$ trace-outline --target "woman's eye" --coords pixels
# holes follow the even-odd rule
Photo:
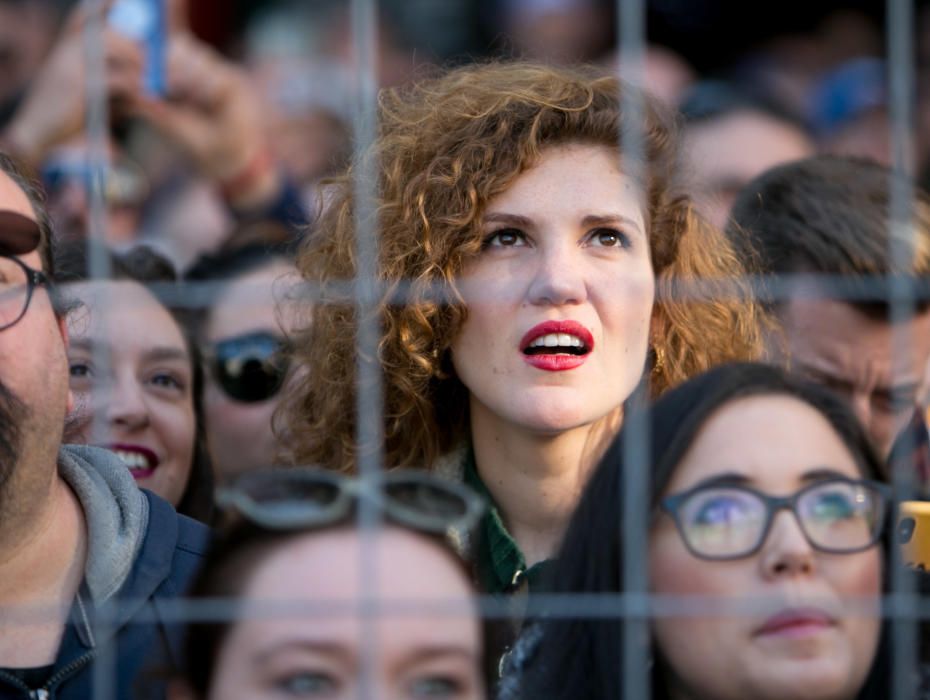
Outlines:
[[[414,680],[410,686],[410,697],[418,699],[423,698],[449,698],[454,697],[461,692],[462,684],[454,678],[441,676],[431,676]]]
[[[498,247],[518,247],[526,244],[526,239],[524,234],[520,231],[516,229],[508,229],[499,230],[487,236],[483,243],[483,248]]]
[[[311,672],[307,671],[291,674],[277,681],[275,685],[279,690],[296,697],[324,697],[334,694],[338,688],[338,681],[330,675],[322,672]]]
[[[629,237],[624,233],[616,229],[604,228],[599,228],[592,232],[589,239],[592,244],[603,247],[629,248],[631,243]]]
[[[85,362],[74,361],[69,364],[69,373],[72,378],[85,378],[91,376],[91,369],[89,364]]]
[[[732,523],[741,519],[745,516],[745,506],[736,499],[724,497],[717,497],[702,504],[694,517],[693,523],[700,525],[719,525]]]
[[[820,495],[813,507],[813,515],[817,518],[823,520],[836,520],[850,518],[856,515],[856,507],[847,494],[839,492],[829,492]]]
[[[150,382],[154,385],[158,387],[181,390],[185,388],[186,384],[178,377],[169,373],[156,373],[150,378]]]

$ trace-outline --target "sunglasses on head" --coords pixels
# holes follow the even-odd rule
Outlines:
[[[254,403],[267,400],[275,396],[282,386],[288,367],[284,341],[270,332],[256,332],[225,339],[214,344],[210,356],[210,370],[215,381],[229,397],[239,402]]]
[[[220,507],[233,512],[266,529],[283,531],[320,528],[341,523],[353,515],[358,504],[363,501],[377,508],[386,520],[405,527],[436,535],[452,535],[472,531],[484,509],[484,503],[480,496],[463,484],[446,480],[421,471],[397,470],[385,473],[376,482],[322,470],[305,468],[273,468],[243,474],[228,487],[217,490],[217,502]]]

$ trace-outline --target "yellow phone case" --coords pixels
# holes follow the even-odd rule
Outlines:
[[[914,568],[922,570],[930,570],[930,501],[905,501],[900,504],[897,532],[897,536],[901,549],[904,563]]]

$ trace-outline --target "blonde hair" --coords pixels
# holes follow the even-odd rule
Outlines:
[[[615,78],[589,71],[521,63],[494,63],[461,68],[411,86],[382,91],[379,104],[379,134],[371,156],[378,164],[376,206],[380,251],[378,276],[388,287],[379,309],[383,329],[378,358],[383,372],[386,467],[429,467],[467,435],[468,392],[451,369],[449,349],[467,314],[454,282],[467,260],[480,252],[482,214],[489,200],[506,190],[548,147],[575,143],[607,146],[618,153],[625,124],[621,96],[629,89]],[[759,312],[742,279],[743,268],[724,236],[695,215],[689,197],[674,185],[679,168],[675,122],[644,95],[641,130],[646,217],[658,296],[654,310],[656,361],[648,381],[654,395],[720,362],[756,357],[760,349]],[[351,304],[319,303],[295,338],[295,362],[304,370],[283,408],[292,460],[346,471],[355,467],[356,317]],[[333,182],[333,197],[298,255],[298,268],[306,280],[326,291],[352,278],[356,270],[351,172]],[[681,282],[708,282],[712,297],[681,299]],[[391,300],[405,282],[402,304]]]

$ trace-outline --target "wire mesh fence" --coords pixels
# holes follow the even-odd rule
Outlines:
[[[378,488],[385,472],[385,392],[382,363],[383,308],[416,302],[459,303],[447,283],[425,284],[420,280],[385,280],[378,267],[381,258],[378,210],[379,163],[373,157],[378,136],[378,0],[351,0],[349,11],[356,93],[352,111],[354,251],[355,277],[325,284],[304,281],[287,292],[290,298],[309,305],[351,304],[358,320],[355,357],[357,470],[360,478]],[[615,661],[624,698],[652,698],[652,623],[659,618],[718,615],[722,617],[752,614],[764,603],[749,596],[723,600],[717,597],[659,595],[651,591],[649,556],[650,529],[655,515],[650,495],[651,429],[646,403],[629,402],[624,415],[624,480],[616,526],[622,534],[621,590],[610,594],[530,595],[524,613],[529,620],[542,614],[551,619],[580,617],[624,621],[623,656]],[[363,622],[360,698],[383,697],[374,671],[379,657],[377,621],[382,616],[423,616],[440,626],[445,618],[472,614],[474,602],[460,599],[434,601],[386,599],[380,588],[376,533],[384,527],[384,512],[374,501],[359,500],[357,526],[362,535],[359,600],[278,601],[180,598],[138,612],[133,624],[164,622],[234,622],[245,619],[316,619],[337,616],[359,617]],[[846,300],[888,300],[894,329],[894,353],[906,354],[913,341],[900,319],[910,318],[918,301],[930,300],[930,280],[905,274],[867,275],[854,278],[801,274],[775,278],[750,275],[736,280],[683,279],[657,291],[656,301],[701,302],[727,296],[763,295],[770,304],[804,296]],[[915,87],[914,6],[905,0],[888,0],[886,27],[889,126],[894,171],[914,176]],[[894,699],[913,698],[913,679],[918,673],[918,623],[930,616],[930,602],[918,596],[896,549],[892,551],[891,585],[878,602],[868,595],[849,605],[864,617],[879,612],[892,623]],[[108,100],[103,52],[104,12],[98,11],[84,29],[88,73],[86,123],[90,171],[96,175],[88,181],[89,236],[106,241],[106,206],[102,173],[107,160]],[[622,80],[649,88],[643,66],[647,34],[645,0],[617,0],[615,11]],[[889,257],[895,270],[910,270],[916,235],[913,219],[915,191],[910,178],[889,177]],[[156,296],[172,307],[203,308],[224,292],[225,286],[211,281],[148,285]],[[119,698],[116,648],[105,642],[96,646],[93,666],[95,699]],[[97,609],[92,617],[95,638],[108,641],[124,615],[120,606],[136,607],[145,601],[120,601],[119,605]],[[644,137],[635,127],[622,133],[620,169],[635,170],[643,163]],[[505,620],[513,615],[513,604],[500,596],[488,595],[477,598],[481,618]],[[637,91],[624,91],[621,111],[635,124],[641,124],[644,105]],[[899,500],[914,492],[914,474],[903,465],[892,474],[892,483]],[[90,259],[91,278],[110,278],[109,260],[102,252]],[[15,610],[3,612],[4,624],[15,626],[47,611]],[[111,359],[102,345],[93,361],[106,368]],[[471,302],[494,304],[491,288],[487,299],[473,295]],[[643,179],[643,173],[631,172],[634,182]]]

